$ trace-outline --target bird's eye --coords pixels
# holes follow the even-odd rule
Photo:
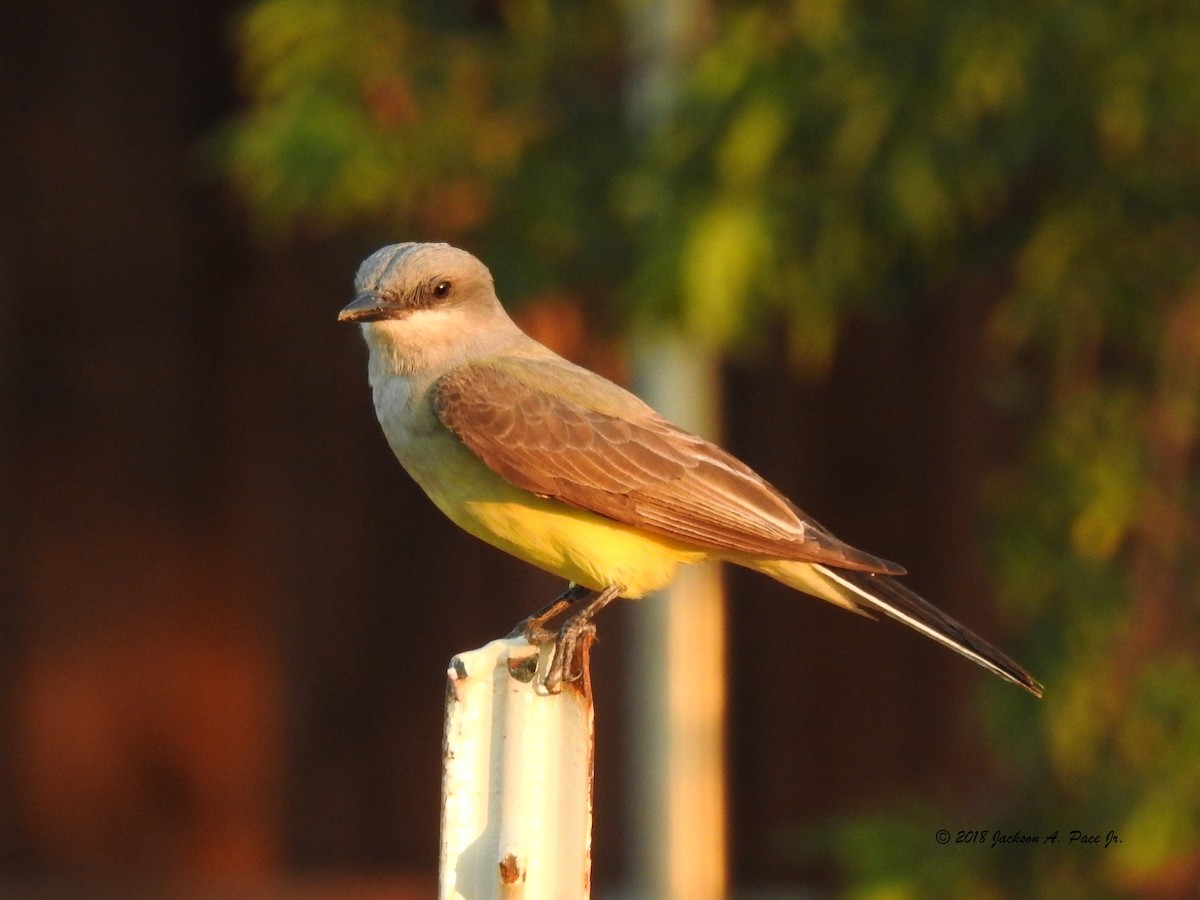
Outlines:
[[[446,298],[451,293],[451,283],[448,281],[440,281],[435,285],[433,290],[434,296],[440,299]]]

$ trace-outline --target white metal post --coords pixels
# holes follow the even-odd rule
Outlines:
[[[456,655],[449,668],[445,727],[439,896],[444,900],[577,900],[590,894],[590,851],[593,762],[593,712],[586,641],[577,649],[584,677],[551,696],[540,685],[550,658],[550,644],[536,649],[520,638],[497,640],[477,650]]]

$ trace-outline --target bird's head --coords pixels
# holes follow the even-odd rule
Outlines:
[[[355,280],[356,298],[341,310],[338,320],[361,323],[369,348],[390,357],[395,370],[414,371],[440,366],[460,357],[485,351],[490,343],[507,338],[515,328],[496,296],[490,271],[473,255],[444,243],[408,243],[388,245],[368,256],[359,268]]]

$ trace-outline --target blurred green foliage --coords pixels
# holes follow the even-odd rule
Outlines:
[[[262,234],[365,229],[394,240],[399,233],[443,240],[470,239],[502,281],[522,297],[552,288],[595,298],[610,295],[632,260],[631,247],[605,198],[626,160],[617,17],[606,6],[512,2],[479,13],[469,2],[423,3],[382,0],[268,0],[251,6],[236,31],[247,106],[212,142],[224,168],[245,198]]]
[[[264,233],[368,228],[389,239],[414,236],[469,242],[519,295],[557,289],[593,302],[612,325],[647,316],[675,319],[695,338],[727,349],[753,345],[765,326],[786,322],[795,364],[818,373],[829,363],[840,315],[857,306],[903,315],[927,299],[970,295],[989,304],[994,397],[1024,437],[1020,463],[996,475],[990,490],[997,584],[1012,625],[1037,637],[1023,658],[1049,685],[1040,705],[1001,685],[989,689],[986,707],[1008,765],[1009,788],[984,827],[1038,834],[1115,830],[1122,842],[1104,849],[1029,844],[953,855],[930,839],[937,826],[966,818],[943,811],[888,812],[838,827],[833,847],[854,897],[1181,896],[1200,882],[1200,661],[1198,657],[1200,340],[1200,6],[1183,0],[1057,0],[1000,4],[978,0],[730,2],[709,10],[707,38],[672,72],[671,101],[648,127],[633,127],[630,97],[641,76],[628,50],[629,4],[501,0],[492,4],[387,0],[259,0],[242,19],[237,35],[248,105],[214,144]]]

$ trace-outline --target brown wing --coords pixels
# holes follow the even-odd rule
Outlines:
[[[695,546],[815,562],[870,572],[902,574],[903,568],[848,546],[820,527],[747,466],[714,445],[669,423],[632,395],[596,375],[560,361],[500,360],[465,365],[442,377],[434,386],[433,403],[437,418],[491,469],[517,487]]]

